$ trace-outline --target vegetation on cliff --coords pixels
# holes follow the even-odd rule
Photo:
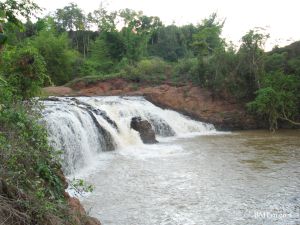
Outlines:
[[[33,97],[38,95],[42,86],[51,82],[48,76],[47,59],[42,56],[39,50],[29,42],[19,42],[14,45],[5,45],[6,41],[10,42],[12,36],[4,34],[6,26],[22,28],[22,24],[17,15],[28,17],[39,9],[37,5],[30,1],[15,1],[9,0],[0,4],[0,77],[0,224],[14,225],[23,224],[73,224],[100,224],[90,218],[95,223],[85,223],[89,220],[83,212],[77,212],[71,209],[69,202],[71,200],[65,192],[66,182],[59,161],[59,152],[48,145],[48,134],[41,122],[40,106]],[[1,28],[4,22],[4,29]]]

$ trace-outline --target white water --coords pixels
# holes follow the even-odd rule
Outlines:
[[[55,148],[63,151],[63,168],[66,174],[77,174],[88,168],[92,168],[96,166],[101,152],[114,149],[116,150],[137,149],[135,148],[145,149],[150,148],[143,144],[138,133],[129,127],[132,118],[138,116],[149,121],[154,129],[159,140],[163,137],[168,137],[173,136],[178,137],[190,135],[204,135],[217,133],[212,125],[195,121],[188,118],[172,110],[165,110],[157,107],[142,97],[122,97],[112,96],[110,97],[88,97],[66,98],[59,98],[59,101],[44,101],[45,108],[44,113],[44,117],[50,136],[50,142]],[[102,127],[102,131],[98,129],[97,125]],[[103,129],[106,131],[107,135],[103,134]]]

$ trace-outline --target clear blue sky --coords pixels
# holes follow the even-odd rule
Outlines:
[[[299,11],[300,7],[300,0],[236,0],[156,0],[104,0],[102,3],[112,10],[128,8],[143,11],[145,15],[159,16],[165,24],[170,24],[174,22],[179,25],[190,23],[196,24],[214,12],[217,12],[220,18],[227,19],[223,31],[223,35],[228,41],[230,40],[237,44],[242,36],[250,29],[257,27],[262,27],[266,28],[271,37],[266,46],[268,50],[277,43],[281,46],[300,39],[300,31],[299,27],[300,15]],[[47,12],[52,11],[58,8],[62,8],[70,2],[76,3],[86,12],[90,12],[99,7],[101,0],[35,0],[36,3],[45,8]]]

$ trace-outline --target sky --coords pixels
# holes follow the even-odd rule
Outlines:
[[[139,11],[143,11],[145,15],[152,16],[158,16],[166,25],[174,23],[177,25],[182,25],[191,23],[196,24],[200,22],[214,12],[217,12],[219,19],[226,19],[222,35],[227,41],[231,41],[238,46],[242,36],[248,31],[256,27],[262,27],[266,29],[266,33],[270,34],[270,38],[266,44],[266,50],[270,50],[275,45],[283,46],[295,41],[300,40],[300,31],[299,27],[300,17],[300,0],[210,0],[102,0],[104,6],[111,10],[117,10],[127,8],[133,9]],[[58,8],[62,8],[71,2],[75,3],[87,13],[99,8],[101,0],[35,0],[36,3],[45,9],[45,13],[53,11]]]

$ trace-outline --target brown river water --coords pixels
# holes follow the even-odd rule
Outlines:
[[[283,225],[300,224],[300,130],[283,130],[274,134],[267,131],[251,131],[224,133],[213,135],[194,136],[177,138],[161,138],[159,144],[142,147],[131,147],[101,154],[97,168],[85,176],[86,181],[93,184],[95,188],[93,192],[81,198],[84,205],[89,214],[100,219],[103,225],[203,225],[219,224],[230,225],[236,224],[241,225],[246,224],[253,225],[278,224]]]

